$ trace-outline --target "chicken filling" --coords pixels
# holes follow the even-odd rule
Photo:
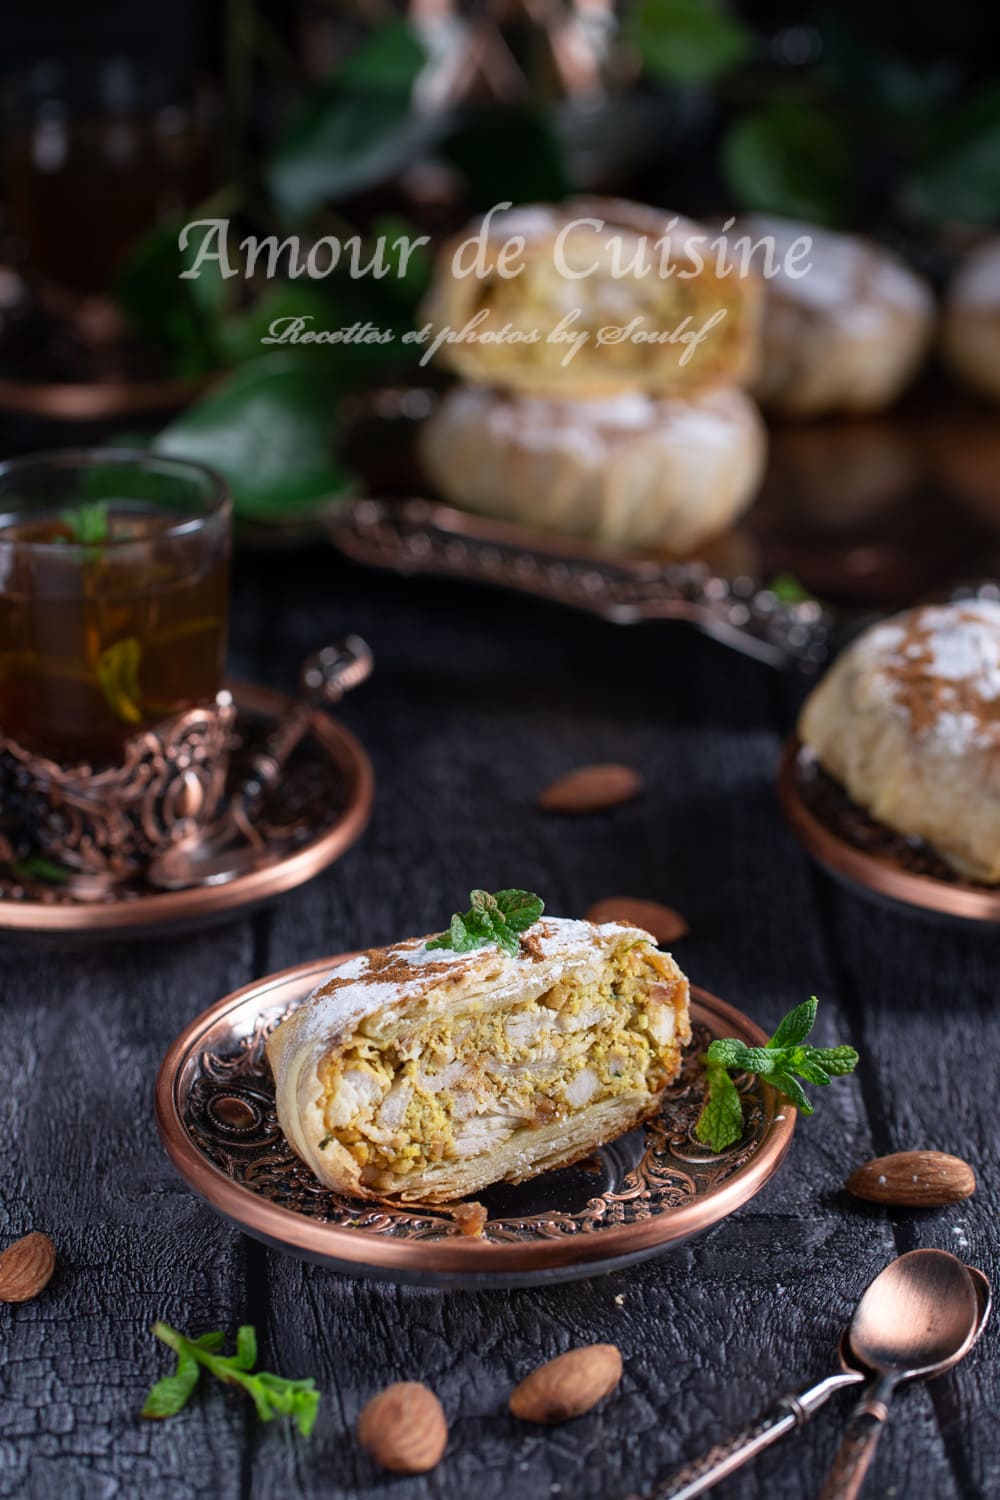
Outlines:
[[[487,995],[479,1008],[403,1022],[387,1036],[353,1034],[345,1046],[330,1053],[320,1066],[326,1136],[346,1148],[361,1168],[364,1185],[383,1192],[397,1186],[398,1179],[432,1170],[435,1164],[481,1155],[506,1143],[517,1133],[550,1124],[590,1105],[625,1095],[657,1095],[675,1073],[679,1052],[677,1008],[683,1001],[677,981],[660,978],[654,953],[643,943],[617,954],[597,979],[563,979],[534,999],[490,1010]]]

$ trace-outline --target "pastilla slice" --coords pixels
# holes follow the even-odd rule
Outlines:
[[[469,933],[469,951],[429,946],[433,939],[414,939],[362,954],[341,966],[272,1034],[267,1049],[276,1080],[278,1118],[290,1144],[326,1186],[353,1196],[437,1203],[460,1198],[501,1179],[516,1182],[581,1159],[656,1112],[664,1090],[678,1073],[682,1048],[690,1039],[687,979],[649,934],[630,925],[543,918],[502,943]]]

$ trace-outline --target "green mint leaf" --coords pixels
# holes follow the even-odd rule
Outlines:
[[[12,864],[9,868],[20,878],[38,879],[55,884],[64,884],[71,879],[72,872],[65,867],[42,856],[33,855]]]
[[[752,1048],[733,1038],[715,1039],[710,1045],[707,1054],[712,1061],[720,1063],[724,1067],[762,1074],[770,1073],[775,1067],[780,1065],[780,1060],[768,1048]]]
[[[108,503],[104,501],[83,502],[60,513],[60,519],[70,531],[74,542],[83,546],[101,546],[107,541],[109,533],[108,514]]]
[[[194,1341],[162,1322],[158,1322],[152,1331],[179,1355],[176,1374],[156,1384],[147,1399],[144,1414],[154,1416],[175,1414],[189,1397],[197,1380],[198,1366],[203,1366],[222,1382],[241,1386],[252,1399],[260,1419],[267,1422],[279,1415],[292,1415],[300,1431],[308,1437],[315,1421],[320,1395],[312,1379],[289,1380],[265,1371],[251,1372],[250,1367],[256,1358],[257,1348],[256,1331],[250,1324],[238,1329],[236,1354],[225,1358],[217,1353],[223,1342],[222,1333],[209,1333]],[[189,1374],[193,1367],[195,1374],[194,1382]]]
[[[544,901],[534,893],[518,889],[505,889],[496,893],[495,901],[508,926],[516,932],[521,932],[534,924],[544,912]]]
[[[198,1382],[200,1370],[196,1359],[186,1351],[179,1354],[175,1373],[156,1382],[148,1393],[141,1411],[143,1417],[156,1420],[163,1419],[176,1414],[186,1405]]]
[[[829,1073],[813,1056],[807,1056],[796,1062],[793,1069],[788,1069],[806,1081],[821,1086],[826,1086],[832,1081]]]
[[[739,1093],[724,1066],[716,1062],[709,1056],[706,1061],[707,1096],[695,1128],[696,1139],[716,1152],[721,1152],[740,1139],[743,1133],[742,1101]]]
[[[517,934],[533,924],[542,913],[545,904],[531,892],[509,889],[493,894],[481,889],[470,891],[470,908],[467,912],[453,914],[448,931],[437,935],[427,942],[427,949],[450,949],[462,953],[494,942],[512,956],[516,956],[519,947]]]
[[[814,1111],[811,1103],[798,1081],[790,1074],[776,1070],[767,1080],[776,1090],[787,1098],[805,1115],[811,1115]]]
[[[236,1353],[233,1357],[233,1363],[238,1369],[251,1370],[256,1361],[257,1357],[257,1340],[255,1328],[251,1325],[243,1325],[238,1328]]]
[[[818,1008],[818,999],[813,996],[789,1012],[780,1022],[775,1032],[767,1045],[772,1049],[787,1047],[802,1043],[809,1034],[815,1022]]]
[[[843,1076],[853,1072],[859,1062],[859,1055],[852,1046],[838,1046],[830,1048],[820,1048],[810,1049],[813,1057],[825,1070],[831,1076]]]

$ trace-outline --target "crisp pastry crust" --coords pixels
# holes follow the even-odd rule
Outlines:
[[[774,241],[774,275],[766,276],[760,364],[751,390],[767,411],[796,419],[835,412],[873,413],[891,405],[923,363],[932,332],[934,307],[931,289],[891,251],[857,237],[775,217],[751,215],[736,224],[732,236],[749,235],[755,246],[766,236]],[[807,256],[793,259],[792,269],[806,274],[788,275],[785,257],[801,237],[809,237],[813,245]],[[756,253],[752,264],[763,269],[762,252]]]
[[[564,401],[517,395],[478,386],[453,387],[421,431],[420,452],[430,482],[452,503],[493,517],[624,547],[655,547],[683,557],[730,525],[750,503],[760,483],[766,451],[765,430],[754,403],[739,390],[721,389],[690,400],[656,399],[639,391],[611,397]]]
[[[682,1047],[690,1040],[687,980],[669,955],[658,951],[651,935],[631,926],[544,918],[522,935],[519,955],[512,957],[493,945],[466,953],[429,949],[421,938],[364,953],[341,966],[271,1035],[266,1048],[275,1077],[278,1118],[290,1144],[326,1186],[354,1196],[415,1202],[451,1201],[501,1179],[519,1181],[582,1158],[656,1111],[680,1064]]]
[[[922,837],[961,874],[988,883],[1000,883],[1000,603],[975,600],[908,611],[868,630],[844,652],[807,700],[800,719],[799,734],[828,772],[843,784],[851,798],[884,824],[905,835]]]
[[[1000,238],[993,238],[970,255],[955,278],[946,298],[941,330],[942,351],[948,364],[965,384],[996,401],[1000,401]]]
[[[741,275],[736,262],[710,246],[711,232],[690,221],[623,200],[580,199],[557,206],[534,205],[494,215],[483,234],[483,274],[456,274],[455,252],[483,227],[474,223],[443,248],[423,313],[434,330],[463,330],[479,317],[472,337],[443,344],[440,358],[463,378],[551,396],[600,395],[634,388],[657,393],[694,392],[722,383],[745,383],[756,363],[760,289],[756,274]],[[587,334],[586,340],[568,362],[569,343],[548,338],[568,319],[568,335]],[[496,257],[518,235],[524,248],[506,263],[507,276],[500,275]],[[633,319],[639,319],[634,338],[601,339],[601,329],[626,329]],[[693,344],[684,337],[704,330],[703,341]],[[581,221],[601,220],[602,228]]]

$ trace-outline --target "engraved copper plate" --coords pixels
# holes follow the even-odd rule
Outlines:
[[[287,1145],[276,1118],[273,1083],[263,1050],[267,1034],[347,955],[337,955],[269,976],[221,1000],[190,1025],[172,1046],[158,1073],[155,1114],[164,1145],[183,1178],[218,1211],[269,1245],[351,1274],[433,1285],[502,1286],[601,1274],[661,1252],[718,1222],[753,1197],[778,1167],[790,1142],[796,1111],[756,1078],[740,1080],[745,1102],[746,1134],[736,1146],[718,1156],[695,1142],[692,1132],[703,1098],[700,1054],[714,1035],[733,1035],[758,1046],[767,1039],[745,1016],[703,990],[693,989],[691,1007],[694,1039],[660,1116],[598,1151],[585,1164],[549,1173],[517,1186],[501,1183],[476,1196],[489,1213],[482,1237],[469,1237],[446,1206],[401,1208],[339,1196],[323,1187]]]
[[[776,782],[779,800],[793,830],[808,852],[830,873],[862,895],[905,912],[930,919],[991,924],[1000,923],[1000,889],[964,878],[935,853],[924,841],[900,835],[872,818],[849,798],[843,787],[823,770],[812,751],[793,736],[786,742]]]
[[[0,866],[0,932],[82,941],[124,934],[130,936],[206,925],[270,899],[301,884],[334,862],[355,842],[367,824],[373,800],[374,780],[369,758],[355,737],[333,718],[318,710],[302,743],[296,748],[279,783],[255,815],[254,827],[262,842],[248,869],[222,884],[203,883],[180,889],[156,890],[140,876],[105,888],[55,884],[23,877]],[[250,740],[271,730],[288,714],[289,701],[284,695],[251,685],[233,684],[232,691],[237,710],[237,733]]]

